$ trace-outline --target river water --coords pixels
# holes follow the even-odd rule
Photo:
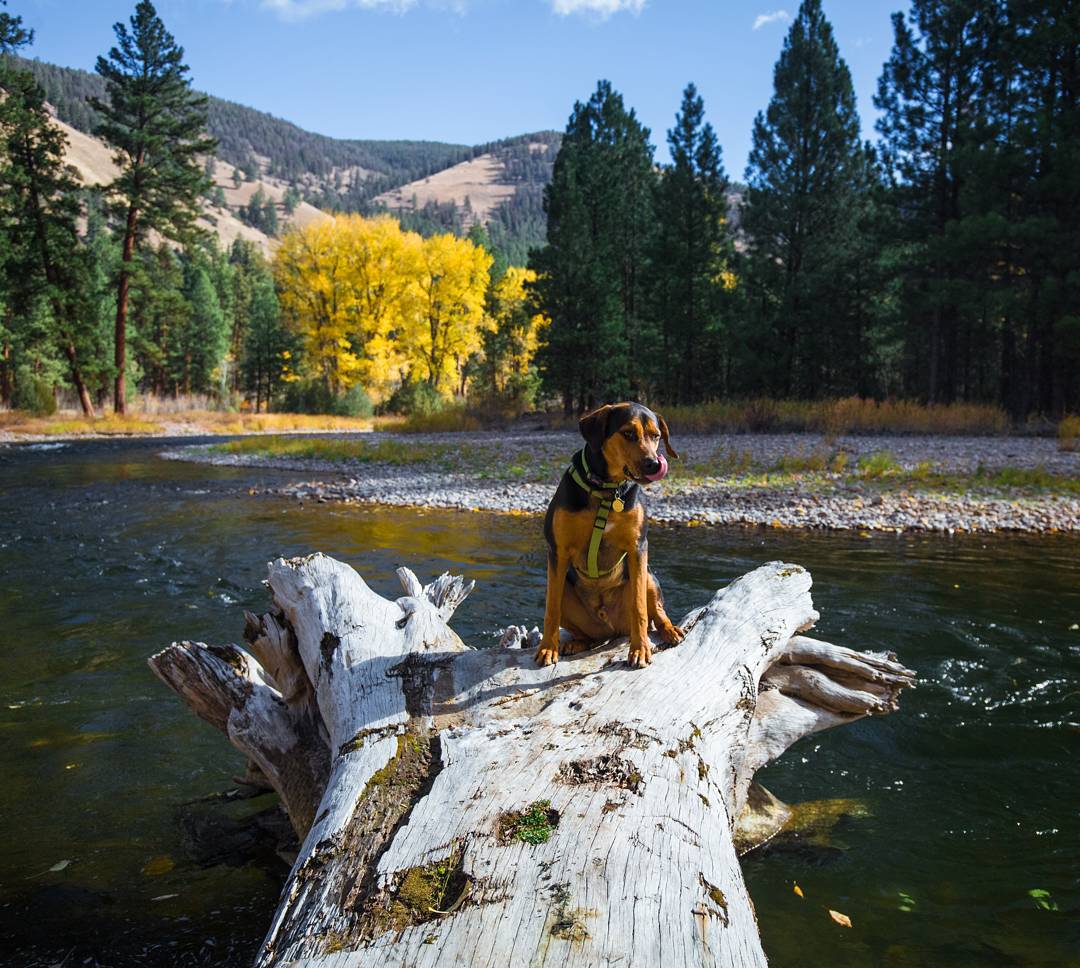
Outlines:
[[[244,763],[219,733],[198,720],[150,674],[144,659],[174,639],[239,641],[243,608],[263,609],[265,561],[319,549],[354,564],[379,592],[397,595],[394,565],[410,564],[425,580],[446,568],[478,580],[477,588],[453,622],[466,641],[482,645],[503,624],[539,621],[544,593],[544,554],[536,518],[306,505],[247,494],[248,488],[295,478],[293,474],[167,462],[156,457],[163,441],[103,441],[0,449],[0,965],[246,965],[266,928],[287,869],[270,835],[244,819],[268,807],[267,797],[247,801],[206,799],[231,788]],[[894,716],[864,721],[804,740],[758,777],[787,803],[842,799],[839,823],[744,857],[744,867],[772,966],[1080,966],[1080,847],[1076,812],[1080,794],[1080,540],[1074,538],[883,536],[741,529],[652,529],[651,557],[675,616],[706,600],[715,589],[759,563],[780,558],[805,565],[814,575],[819,636],[857,648],[892,649],[921,679]],[[852,918],[851,929],[833,923],[830,908]],[[204,834],[207,827],[230,834],[225,846]]]

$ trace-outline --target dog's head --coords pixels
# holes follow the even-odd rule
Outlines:
[[[641,404],[633,402],[602,406],[581,418],[579,425],[580,432],[595,453],[601,454],[606,463],[606,477],[610,480],[628,478],[642,484],[661,479],[667,472],[667,461],[658,447],[662,439],[667,454],[676,459],[680,456],[670,443],[668,427],[663,417]]]

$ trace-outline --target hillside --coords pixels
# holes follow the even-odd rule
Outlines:
[[[291,215],[285,211],[285,194],[288,188],[278,180],[266,178],[255,182],[238,181],[233,175],[239,170],[223,161],[215,161],[213,167],[214,184],[221,187],[225,204],[216,204],[212,199],[203,199],[204,213],[198,224],[216,234],[223,247],[228,247],[238,238],[253,242],[268,256],[272,253],[277,241],[264,232],[242,220],[237,213],[249,206],[257,191],[262,191],[267,204],[273,204],[281,227],[291,224],[304,225],[329,217],[323,212],[304,202],[299,202]],[[66,159],[78,172],[87,185],[98,186],[109,183],[117,172],[110,149],[101,141],[57,119],[54,123],[64,132],[68,143]]]
[[[279,208],[277,223],[313,218],[316,210],[373,212],[382,209],[400,212],[407,225],[420,231],[464,231],[478,221],[487,222],[490,236],[514,261],[522,261],[529,247],[543,238],[542,191],[549,179],[560,136],[549,131],[476,146],[433,142],[336,139],[308,131],[267,113],[209,96],[208,128],[217,141],[215,180],[225,194],[224,204],[208,214],[227,233],[235,228],[230,221],[251,222],[265,229],[261,219],[248,217],[244,209],[259,188]],[[88,138],[98,121],[87,97],[104,97],[104,81],[94,73],[33,60],[20,61],[40,82],[58,117],[69,130]],[[285,195],[290,188],[302,201],[293,218],[282,219]],[[86,149],[87,161],[98,154],[79,138],[71,137],[74,154]],[[102,181],[99,158],[92,182]],[[234,188],[233,170],[239,171],[242,184]]]

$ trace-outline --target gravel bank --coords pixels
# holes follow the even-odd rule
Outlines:
[[[1080,454],[1059,451],[1055,440],[1029,437],[844,437],[826,440],[816,434],[691,436],[675,440],[684,457],[669,479],[648,489],[648,509],[653,521],[688,524],[742,524],[878,531],[1080,532],[1080,495],[976,482],[970,490],[925,488],[899,474],[897,480],[858,480],[851,474],[772,475],[767,482],[762,472],[786,459],[843,452],[853,468],[861,458],[885,452],[906,472],[928,464],[936,473],[962,476],[1008,468],[1043,471],[1058,477],[1080,477]],[[204,446],[168,451],[166,458],[309,471],[313,480],[271,490],[304,501],[360,503],[519,513],[543,513],[563,465],[581,441],[572,433],[535,432],[514,434],[369,435],[371,440],[395,440],[406,454],[411,444],[435,445],[442,456],[435,462],[399,465],[354,461],[345,463],[216,453]]]

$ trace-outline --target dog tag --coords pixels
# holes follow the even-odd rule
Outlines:
[[[620,498],[616,497],[612,503],[612,509],[617,513],[622,512],[625,506],[623,502]]]

